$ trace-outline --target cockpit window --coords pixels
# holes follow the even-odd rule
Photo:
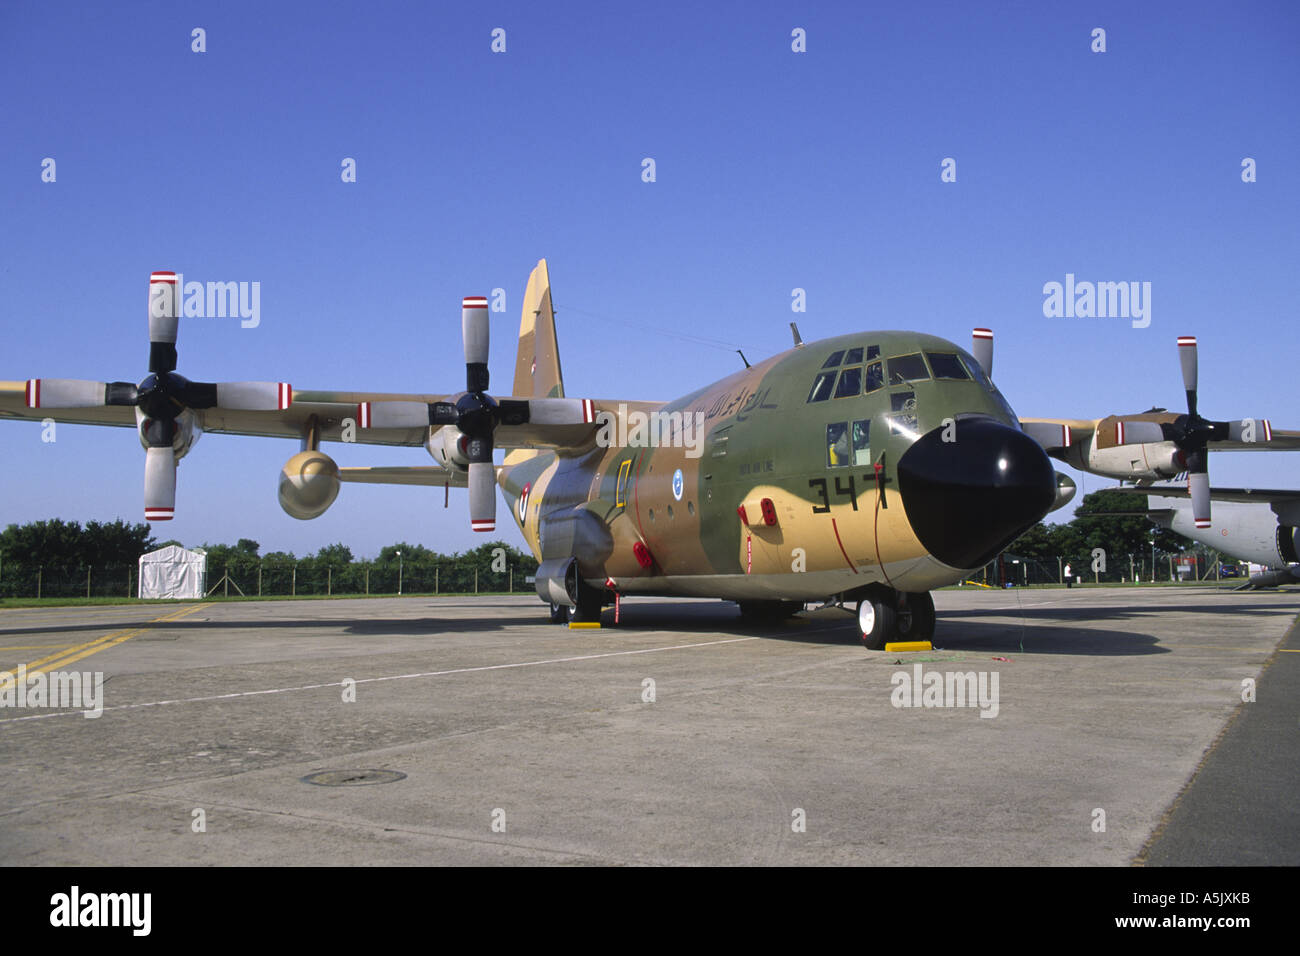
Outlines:
[[[883,387],[884,381],[882,364],[879,360],[867,366],[866,373],[866,378],[865,393],[869,394]]]
[[[888,359],[888,384],[894,385],[927,380],[931,377],[919,352]]]
[[[830,355],[821,368],[825,369],[834,368],[840,365],[844,355],[844,350],[838,350]]]
[[[852,442],[853,464],[859,466],[871,464],[870,455],[870,420],[857,420],[852,423],[851,438]]]
[[[991,382],[979,364],[974,358],[962,353],[960,356],[962,363],[969,372],[972,378],[981,385],[986,388],[992,388]]]
[[[839,381],[835,393],[836,398],[850,397],[860,395],[862,390],[862,367],[847,367],[841,371]]]
[[[810,391],[807,402],[819,402],[828,399],[831,394],[836,375],[836,371],[824,371],[819,373]]]
[[[917,437],[918,427],[917,405],[914,391],[891,393],[891,413],[887,417],[891,434],[903,434],[913,438]]]
[[[956,355],[952,353],[927,352],[925,354],[936,380],[969,380],[970,377],[959,361]]]
[[[871,359],[880,357],[880,347],[877,345],[871,345],[867,347],[866,360],[870,361]]]
[[[847,422],[831,423],[826,426],[827,462],[827,467],[836,467],[850,464],[850,454]]]
[[[844,363],[851,365],[860,364],[863,362],[863,348],[859,347],[848,350]]]

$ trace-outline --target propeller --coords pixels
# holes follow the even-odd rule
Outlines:
[[[174,518],[177,456],[176,441],[182,430],[177,421],[186,410],[218,409],[256,411],[286,410],[292,403],[292,389],[287,382],[247,382],[213,383],[192,382],[176,373],[179,296],[176,273],[162,271],[151,273],[148,309],[148,325],[150,344],[148,374],[137,386],[128,382],[99,382],[70,379],[31,379],[26,384],[26,403],[29,408],[68,409],[117,406],[138,408],[139,434],[146,451],[144,482],[145,519],[151,522]]]
[[[972,354],[988,378],[992,379],[993,353],[993,332],[986,328],[973,328],[972,333]]]
[[[487,393],[490,382],[488,367],[490,338],[488,305],[486,297],[465,297],[462,302],[462,333],[466,370],[466,390],[451,401],[432,402],[394,401],[360,402],[356,419],[362,428],[409,428],[453,426],[463,435],[461,451],[468,464],[468,483],[471,529],[483,532],[495,531],[496,501],[496,480],[493,459],[495,429],[500,425],[581,425],[595,422],[594,406],[590,400],[550,398],[496,400]]]
[[[1208,444],[1213,441],[1272,441],[1271,425],[1267,419],[1244,419],[1234,422],[1209,420],[1200,415],[1198,409],[1198,345],[1195,336],[1179,336],[1176,341],[1188,412],[1167,423],[1118,419],[1116,423],[1116,444],[1142,444],[1166,441],[1172,442],[1178,450],[1177,459],[1187,472],[1194,522],[1197,528],[1211,527],[1211,501],[1208,471]]]

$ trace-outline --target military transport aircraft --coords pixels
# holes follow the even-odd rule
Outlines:
[[[1300,583],[1300,490],[1229,488],[1211,488],[1211,497],[1217,504],[1213,530],[1198,527],[1192,514],[1187,489],[1181,486],[1152,485],[1148,487],[1124,487],[1119,490],[1132,494],[1148,494],[1147,515],[1154,523],[1236,559],[1260,565],[1269,570],[1251,576],[1249,584],[1256,588]]]
[[[0,417],[135,427],[145,451],[145,518],[167,521],[175,513],[176,465],[203,431],[297,438],[302,444],[279,474],[279,502],[290,516],[306,519],[323,514],[346,481],[467,488],[472,529],[494,531],[497,486],[538,561],[537,589],[555,621],[595,622],[615,595],[692,595],[733,600],[751,618],[788,617],[813,600],[855,601],[864,644],[875,649],[894,639],[929,639],[936,623],[929,590],[961,580],[1074,493],[1073,482],[1054,471],[1040,441],[1057,452],[1087,423],[1037,420],[1028,435],[991,378],[993,333],[976,328],[970,353],[938,337],[905,331],[861,332],[803,345],[795,329],[795,347],[670,403],[566,398],[560,364],[547,265],[542,259],[527,281],[511,397],[489,396],[487,302],[474,296],[461,303],[467,387],[451,396],[294,390],[286,383],[191,383],[176,372],[179,299],[175,273],[154,272],[149,286],[149,374],[138,384],[57,379],[0,382]],[[440,466],[340,468],[320,448],[326,440],[426,447]],[[1195,415],[1193,385],[1191,416],[1164,438],[1195,450],[1219,434]],[[508,450],[502,465],[493,464],[497,447]]]

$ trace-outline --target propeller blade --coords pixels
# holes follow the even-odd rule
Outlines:
[[[1053,422],[1026,422],[1021,425],[1023,431],[1045,449],[1061,449],[1070,447],[1073,439],[1071,426]]]
[[[169,445],[165,447],[150,447],[146,449],[144,500],[146,521],[172,520],[174,515],[176,482],[176,464],[174,451]]]
[[[1188,486],[1192,501],[1194,523],[1197,528],[1207,528],[1211,526],[1211,508],[1210,485],[1208,473],[1203,471],[1191,471],[1188,476]]]
[[[992,378],[993,358],[993,332],[986,328],[975,328],[972,332],[972,353],[987,377]]]
[[[156,374],[175,371],[177,359],[176,346],[179,309],[179,291],[177,287],[177,278],[174,272],[159,271],[151,273],[148,309],[150,348],[149,371]]]
[[[513,404],[508,400],[501,400],[500,405],[503,415],[503,424],[521,424],[527,422],[544,425],[564,425],[589,424],[595,422],[595,412],[593,402],[589,399],[576,399],[554,398],[552,399],[533,399],[517,404],[526,405],[526,417],[517,422],[507,422],[505,418],[507,406]]]
[[[1165,441],[1163,430],[1159,424],[1154,422],[1125,420],[1121,419],[1116,422],[1116,445],[1155,443]]]
[[[292,386],[287,382],[228,382],[215,384],[215,405],[210,407],[233,410],[263,411],[286,410],[292,403]],[[191,408],[209,407],[188,403]]]
[[[469,506],[472,530],[478,532],[490,532],[495,530],[496,498],[496,488],[495,469],[491,461],[489,451],[489,460],[471,462],[468,469]],[[471,442],[471,448],[476,442]]]
[[[432,423],[432,406],[422,402],[383,401],[379,402],[363,402],[358,405],[357,423],[363,428],[404,428],[427,427]]]
[[[26,381],[25,396],[27,408],[91,408],[109,405],[135,405],[135,386],[128,383],[108,383],[85,380],[63,379],[34,379]]]
[[[485,392],[488,388],[489,378],[487,366],[489,351],[489,321],[486,297],[464,297],[462,307],[462,328],[465,358],[467,367],[467,392]]]
[[[1228,423],[1229,440],[1237,442],[1267,442],[1272,441],[1271,423],[1268,419],[1258,418],[1249,418]]]
[[[1195,336],[1180,336],[1177,340],[1179,356],[1184,386],[1186,391],[1189,415],[1193,418],[1197,417],[1198,360],[1197,343]]]

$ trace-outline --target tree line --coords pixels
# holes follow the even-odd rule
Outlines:
[[[261,553],[259,543],[243,537],[233,544],[205,543],[192,550],[206,551],[209,588],[221,583],[223,593],[266,594],[394,593],[495,591],[527,588],[524,578],[536,572],[537,560],[503,541],[491,541],[464,553],[443,554],[418,544],[400,542],[384,547],[374,560],[358,560],[346,544],[334,543],[301,557],[288,550]],[[148,523],[62,521],[53,519],[7,526],[0,534],[0,596],[127,595],[132,592],[134,570],[141,555],[170,545],[185,546],[177,540],[156,541]]]

